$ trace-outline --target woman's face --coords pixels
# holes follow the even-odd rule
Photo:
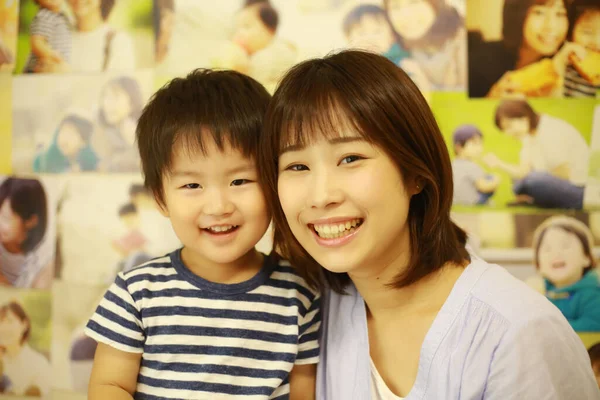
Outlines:
[[[600,10],[591,10],[584,13],[577,21],[573,31],[573,41],[578,44],[590,50],[600,52]]]
[[[132,106],[130,97],[124,89],[117,85],[109,85],[104,92],[102,100],[102,107],[106,121],[111,125],[117,125],[129,116],[132,110]]]
[[[386,52],[393,46],[395,41],[393,33],[389,24],[383,15],[365,15],[349,31],[347,39],[351,46],[375,52],[379,54]]]
[[[539,54],[545,56],[550,56],[557,52],[557,51],[566,38],[569,21],[568,23],[567,12],[562,1],[559,0],[550,1],[544,5],[534,5],[529,8],[523,27],[523,41],[525,46]]]
[[[429,30],[435,21],[436,15],[435,11],[429,1],[425,0],[390,0],[387,7],[389,18],[395,31],[402,37],[409,40],[415,40],[424,36]]]
[[[86,145],[77,127],[73,123],[67,122],[62,124],[59,131],[57,138],[57,145],[59,149],[65,156],[70,158],[76,156],[81,149]]]
[[[18,316],[9,310],[7,310],[0,318],[0,345],[7,346],[19,345],[24,334],[28,328],[27,323],[19,319]]]
[[[346,131],[338,138],[330,140],[325,138],[317,139],[309,146],[302,148],[291,148],[283,151],[279,159],[278,195],[290,229],[302,247],[319,263],[328,270],[337,273],[347,272],[354,277],[370,275],[387,266],[402,256],[408,242],[407,218],[410,198],[401,173],[392,160],[379,147],[369,144],[354,132]]]
[[[27,237],[27,233],[30,228],[31,222],[25,221],[18,215],[14,212],[11,206],[11,201],[7,198],[0,207],[0,242],[6,247],[14,246],[19,247],[24,242]]]
[[[504,117],[500,119],[500,128],[502,132],[509,136],[514,138],[520,140],[527,136],[531,130],[530,121],[528,117],[522,117],[512,118]]]
[[[582,278],[584,269],[590,265],[590,258],[585,254],[583,246],[579,238],[574,234],[559,227],[551,227],[546,230],[539,248],[538,258],[540,273],[557,287],[568,286],[578,281]]]

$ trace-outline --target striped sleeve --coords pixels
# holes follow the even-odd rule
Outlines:
[[[299,322],[299,333],[298,352],[295,364],[299,365],[306,364],[313,364],[319,362],[319,336],[321,321],[320,303],[321,303],[320,295],[316,295],[305,315]]]
[[[142,323],[140,312],[128,289],[127,283],[124,278],[124,274],[120,273],[101,301],[92,317],[85,328],[85,333],[91,338],[97,341],[108,345],[122,351],[133,353],[142,353],[145,340],[145,334]]]
[[[32,21],[30,27],[30,35],[32,36],[37,35],[49,38],[53,32],[55,19],[52,13],[45,9],[41,9],[35,16]]]

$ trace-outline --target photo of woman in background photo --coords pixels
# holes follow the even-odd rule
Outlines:
[[[101,91],[99,106],[97,131],[91,139],[91,143],[100,160],[98,169],[107,172],[134,172],[139,171],[139,154],[134,144],[137,121],[141,113],[144,103],[141,89],[138,81],[131,77],[123,76],[114,79],[108,82]]]
[[[498,41],[486,41],[480,31],[470,31],[468,35],[468,66],[469,80],[468,89],[470,97],[500,97],[517,93],[529,96],[547,96],[557,89],[559,82],[557,71],[551,59],[559,50],[567,37],[569,26],[568,12],[569,8],[569,0],[504,0],[502,15],[502,39]]]

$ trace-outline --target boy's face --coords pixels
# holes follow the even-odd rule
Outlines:
[[[73,124],[69,122],[65,122],[60,128],[57,138],[57,145],[60,150],[65,156],[69,157],[73,157],[86,145],[82,138],[77,127]]]
[[[470,139],[466,141],[466,142],[460,149],[457,153],[462,157],[469,159],[474,159],[479,158],[483,151],[483,142],[481,136],[475,136]]]
[[[600,9],[586,11],[577,21],[573,31],[573,41],[578,44],[582,45],[588,49],[600,52]]]
[[[389,24],[385,18],[381,15],[364,15],[350,30],[347,37],[349,44],[354,47],[369,50],[380,54],[386,52],[394,43],[393,33]]]
[[[253,250],[266,231],[270,222],[270,217],[262,190],[257,181],[258,177],[255,163],[242,155],[240,151],[233,149],[226,145],[222,153],[214,143],[206,141],[206,155],[199,153],[192,154],[182,150],[181,146],[176,146],[173,155],[173,173],[163,176],[163,187],[165,206],[161,208],[162,213],[170,219],[175,233],[183,244],[195,258],[194,262],[205,264],[227,264],[234,263]]]
[[[61,10],[64,0],[38,0],[38,4],[42,7],[50,10],[54,12],[57,12]]]
[[[582,278],[584,268],[590,265],[590,260],[585,254],[582,243],[576,235],[561,228],[557,227],[551,227],[546,230],[539,248],[538,259],[540,274],[558,287],[562,287],[570,285],[577,282]]]
[[[501,118],[500,123],[500,127],[503,132],[508,135],[516,139],[521,139],[530,133],[530,122],[528,117],[521,117],[519,118]]]
[[[258,14],[258,8],[254,6],[243,8],[236,16],[235,19],[235,28],[232,40],[237,44],[246,50],[247,53],[251,55],[269,45],[273,39],[274,33],[263,23]]]

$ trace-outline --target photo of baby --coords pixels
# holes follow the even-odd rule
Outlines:
[[[600,332],[600,284],[595,256],[592,251],[594,240],[590,229],[583,223],[571,217],[559,215],[549,218],[540,225],[535,232],[533,245],[535,266],[543,280],[542,293],[555,305],[560,309],[576,332]]]

